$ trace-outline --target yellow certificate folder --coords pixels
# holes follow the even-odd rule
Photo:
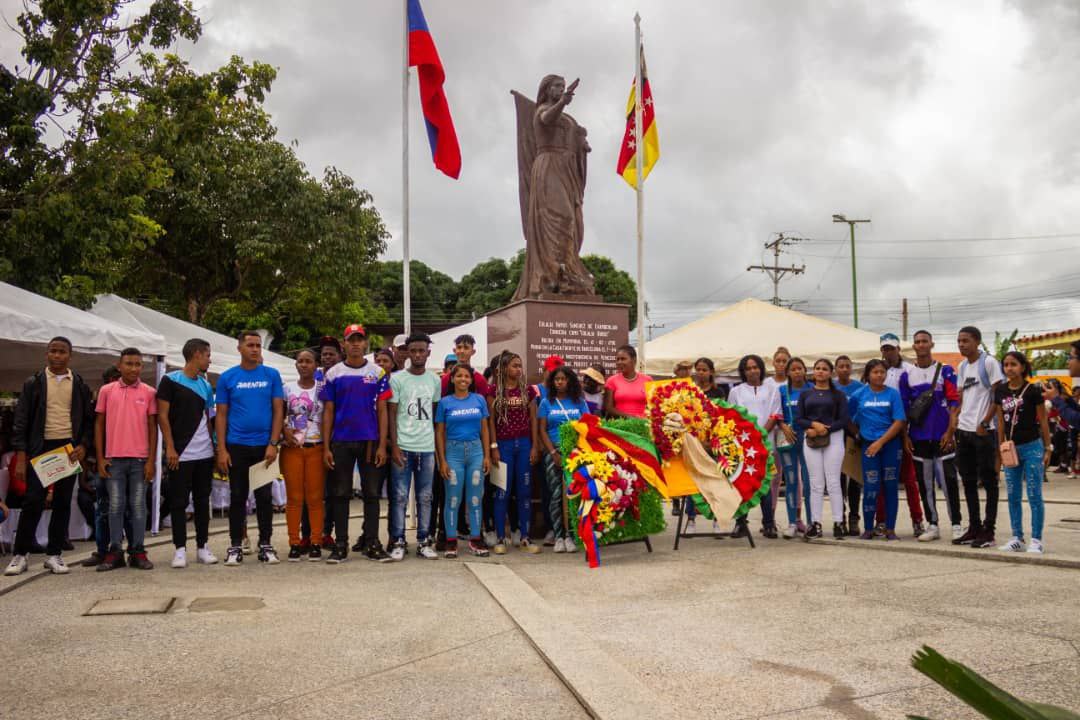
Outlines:
[[[70,443],[63,446],[38,455],[30,460],[31,465],[43,487],[47,487],[62,479],[82,472],[83,468],[80,463],[69,458],[69,453],[73,452],[73,447]]]

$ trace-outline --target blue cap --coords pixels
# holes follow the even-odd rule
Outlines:
[[[458,361],[457,355],[454,353],[449,353],[444,359],[444,364],[455,363],[455,365]]]
[[[897,335],[893,333],[885,333],[880,336],[880,347],[883,348],[887,346],[900,347],[900,341]]]

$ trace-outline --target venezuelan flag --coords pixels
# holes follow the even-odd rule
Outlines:
[[[643,180],[647,177],[660,156],[658,133],[655,117],[652,93],[646,69],[643,46],[640,50],[641,54],[642,92],[642,141],[644,145],[643,166]],[[632,85],[626,112],[627,116],[626,127],[620,151],[616,170],[631,187],[637,188],[637,172],[635,120],[636,80]]]
[[[452,178],[458,178],[461,166],[460,150],[444,89],[445,73],[432,37],[429,31],[419,0],[407,0],[408,23],[409,67],[416,66],[419,80],[419,89],[421,104],[434,163],[437,169]]]

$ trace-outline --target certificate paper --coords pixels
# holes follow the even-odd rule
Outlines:
[[[278,459],[276,459],[267,467],[264,460],[259,461],[249,469],[249,486],[252,491],[270,483],[279,477],[280,472]]]
[[[491,483],[500,489],[506,491],[508,486],[507,477],[507,464],[500,461],[498,464],[491,468],[490,475]]]
[[[73,451],[73,447],[70,443],[59,448],[45,452],[35,457],[30,460],[31,465],[43,487],[47,487],[62,479],[82,472],[82,467],[80,463],[69,459],[69,453]]]

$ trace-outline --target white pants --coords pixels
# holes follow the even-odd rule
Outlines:
[[[844,498],[841,485],[841,470],[845,454],[844,435],[843,430],[837,430],[831,433],[829,445],[823,448],[815,449],[804,443],[804,454],[809,472],[811,493],[811,521],[822,523],[824,494],[827,485],[834,522],[838,523],[844,521]]]

